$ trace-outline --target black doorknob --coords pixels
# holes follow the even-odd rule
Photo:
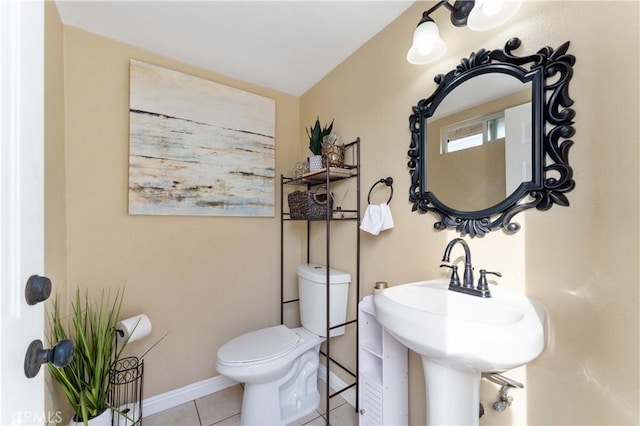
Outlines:
[[[41,302],[46,300],[50,297],[52,285],[50,279],[44,276],[32,275],[28,280],[26,284],[25,291],[25,298],[28,305],[34,305]]]
[[[45,350],[41,341],[37,340],[32,341],[28,348],[25,356],[24,367],[25,374],[27,378],[34,378],[38,373],[42,364],[46,363],[50,363],[59,368],[66,366],[72,361],[74,353],[74,346],[71,340],[65,339],[57,343],[53,348]]]

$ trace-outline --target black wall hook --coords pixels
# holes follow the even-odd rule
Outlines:
[[[373,190],[378,184],[383,183],[387,186],[389,187],[391,192],[388,200],[386,204],[389,204],[393,196],[393,179],[392,177],[388,177],[379,180],[373,184],[369,191],[367,200],[369,205],[370,203],[371,205],[370,198],[371,194]]]

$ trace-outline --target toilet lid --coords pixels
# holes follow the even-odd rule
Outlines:
[[[218,352],[218,359],[227,363],[244,363],[255,362],[284,355],[293,349],[299,341],[299,335],[292,331],[283,325],[279,325],[250,332],[233,339],[221,347]]]

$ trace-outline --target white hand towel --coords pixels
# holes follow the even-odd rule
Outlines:
[[[373,235],[377,235],[382,231],[392,228],[394,224],[390,209],[386,203],[380,204],[371,204],[367,206],[360,227],[360,229]]]
[[[382,217],[383,215],[383,222],[381,227],[381,231],[387,230],[392,228],[394,227],[394,223],[389,205],[385,203],[384,203],[380,205],[381,212],[382,211],[383,212]]]
[[[366,232],[370,233],[374,235],[378,235],[382,227],[383,222],[382,213],[379,205],[371,205],[371,204],[367,206],[361,222],[360,229]]]

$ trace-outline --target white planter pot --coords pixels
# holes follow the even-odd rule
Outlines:
[[[316,155],[309,157],[309,170],[312,171],[319,170],[323,168],[322,161],[322,155]]]
[[[112,426],[112,417],[113,413],[111,409],[106,409],[103,413],[98,416],[88,420],[88,425],[93,426]],[[73,417],[68,426],[81,426],[85,424],[81,421],[77,422]]]

